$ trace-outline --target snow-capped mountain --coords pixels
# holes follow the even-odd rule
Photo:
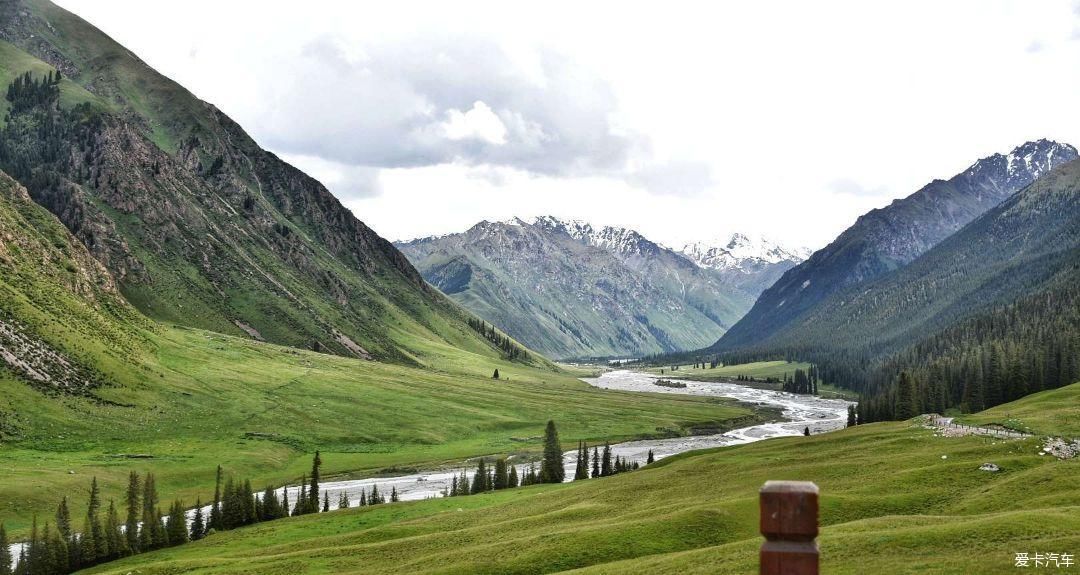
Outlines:
[[[760,291],[796,262],[792,252],[773,243],[759,245],[740,235],[720,246],[740,263],[736,269],[719,269],[701,265],[688,256],[651,240],[635,230],[543,216],[530,221],[514,218],[499,222],[482,221],[463,233],[396,243],[430,284],[527,345],[556,358],[642,354],[693,349],[712,343],[725,329],[747,311]]]
[[[623,255],[637,254],[642,255],[655,254],[664,247],[649,240],[636,231],[626,228],[607,226],[596,228],[589,223],[578,220],[561,220],[552,216],[541,216],[534,220],[533,224],[552,231],[560,231],[585,244],[602,248]]]
[[[754,306],[718,343],[717,349],[733,349],[743,346],[756,346],[772,337],[779,337],[788,329],[802,324],[819,304],[849,286],[858,285],[904,267],[977,218],[1049,172],[1078,158],[1077,149],[1070,145],[1041,139],[1019,145],[1007,153],[996,153],[978,160],[960,173],[947,180],[935,179],[909,196],[895,200],[887,206],[867,212],[832,242],[786,273],[763,292]]]
[[[789,248],[762,236],[753,238],[741,233],[735,233],[727,241],[695,242],[684,245],[680,252],[702,268],[726,271],[730,270],[751,273],[758,271],[764,265],[788,262],[794,265],[808,258],[812,251],[808,248]]]

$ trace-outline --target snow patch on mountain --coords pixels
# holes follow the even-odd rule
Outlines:
[[[807,248],[790,248],[763,236],[751,237],[741,233],[735,233],[729,239],[706,242],[696,242],[687,244],[679,251],[702,268],[721,270],[738,270],[749,271],[765,264],[775,264],[783,262],[799,263],[808,258],[813,251]]]

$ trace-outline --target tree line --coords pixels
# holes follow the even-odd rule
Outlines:
[[[238,480],[217,466],[213,500],[205,512],[202,500],[197,500],[191,518],[182,500],[174,500],[165,512],[161,506],[154,475],[148,472],[142,477],[135,471],[129,472],[123,517],[114,501],[104,505],[96,477],[91,480],[88,500],[80,531],[76,532],[69,499],[65,496],[59,503],[53,520],[40,525],[37,516],[33,518],[29,540],[22,546],[17,559],[11,556],[9,539],[4,524],[0,522],[0,575],[62,575],[120,558],[199,540],[212,534],[261,522],[331,510],[329,492],[321,487],[322,454],[316,450],[309,473],[303,476],[294,501],[289,500],[289,489],[278,490],[269,485],[261,494],[254,493],[250,480]],[[565,478],[561,446],[555,421],[548,421],[545,430],[543,457],[538,468],[532,463],[520,477],[515,467],[501,457],[490,467],[482,457],[471,480],[464,471],[453,479],[443,496],[459,496],[543,483],[562,483]],[[580,443],[574,480],[603,477],[638,469],[640,464],[612,454],[611,446],[605,444],[602,454],[595,445],[590,459],[588,444]],[[344,489],[337,495],[336,508],[377,505],[399,501],[399,494],[393,485],[389,494],[380,491],[377,484],[363,491],[355,506]],[[652,463],[655,457],[650,449],[646,464]]]
[[[523,361],[527,361],[529,357],[527,350],[516,343],[513,339],[506,335],[499,332],[493,324],[487,324],[485,321],[478,318],[470,317],[466,319],[469,326],[484,337],[498,348],[504,353],[505,357],[511,360],[521,359]]]
[[[491,491],[549,483],[562,483],[565,479],[565,469],[563,465],[563,453],[554,421],[549,421],[545,430],[544,453],[539,469],[533,462],[519,474],[516,467],[508,463],[506,458],[499,458],[491,465],[483,458],[478,460],[477,467],[471,478],[465,470],[453,477],[444,495],[453,497],[478,494]],[[605,444],[601,454],[598,446],[594,446],[590,458],[589,446],[582,441],[578,447],[574,481],[608,476],[639,469],[641,464],[613,454],[610,444]],[[654,453],[649,449],[646,465],[654,462]]]
[[[906,419],[918,414],[956,409],[964,413],[976,412],[1041,391],[1058,388],[1080,380],[1080,284],[1063,280],[1046,291],[988,309],[922,337],[897,351],[879,347],[837,348],[808,343],[775,349],[742,350],[720,354],[722,361],[734,363],[782,359],[812,362],[816,367],[819,379],[860,393],[857,415],[858,423]]]

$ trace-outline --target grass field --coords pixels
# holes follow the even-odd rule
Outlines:
[[[1062,388],[1037,393],[1027,397],[1023,401],[998,406],[977,414],[960,416],[957,420],[965,423],[981,425],[998,424],[1015,430],[1047,435],[1058,435],[1074,438],[1080,438],[1080,386],[1073,385]]]
[[[905,421],[870,425],[806,438],[785,438],[673,457],[637,472],[574,484],[532,487],[477,496],[399,504],[299,518],[213,535],[207,540],[98,567],[90,572],[147,575],[170,573],[555,573],[755,573],[760,538],[757,533],[757,489],[768,479],[812,480],[822,488],[821,544],[824,573],[1014,573],[1014,553],[1074,553],[1080,549],[1080,460],[1063,461],[1037,455],[1037,439],[1005,441],[973,436],[948,438]],[[1053,417],[1030,420],[1049,433],[1065,433]],[[977,469],[984,462],[996,462],[1004,470],[993,474]],[[1008,406],[1016,413],[1027,409],[1026,399]],[[1067,393],[1080,393],[1077,383]]]
[[[433,368],[420,369],[308,352],[193,329],[163,328],[148,336],[146,367],[125,374],[120,386],[99,390],[99,396],[123,407],[80,398],[47,396],[18,381],[0,377],[0,413],[13,414],[15,433],[0,445],[0,517],[15,534],[24,534],[33,513],[50,513],[61,494],[70,494],[80,504],[91,476],[98,476],[106,498],[119,498],[128,469],[155,472],[164,502],[179,497],[190,503],[212,497],[214,468],[219,464],[259,485],[297,480],[309,467],[311,452],[322,450],[327,474],[367,475],[397,469],[425,469],[477,455],[539,451],[545,421],[555,419],[568,449],[579,440],[613,441],[635,437],[684,434],[698,426],[742,426],[756,414],[732,402],[662,394],[635,394],[596,389],[576,379],[573,374],[524,366],[433,344],[421,349]],[[500,370],[501,380],[490,378],[495,368]]]

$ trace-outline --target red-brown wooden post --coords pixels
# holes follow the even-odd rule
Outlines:
[[[819,575],[819,550],[815,540],[818,533],[818,488],[813,482],[793,481],[767,481],[760,491],[760,530],[766,539],[760,550],[760,575]]]

